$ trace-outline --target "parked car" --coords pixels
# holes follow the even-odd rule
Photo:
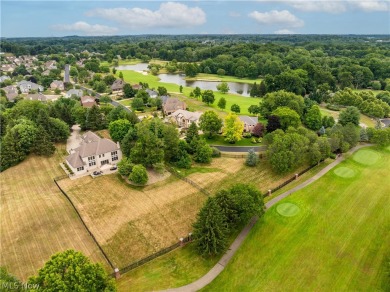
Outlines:
[[[93,175],[97,176],[102,174],[104,172],[100,171],[95,171],[94,170]]]
[[[113,171],[117,169],[117,166],[114,166],[110,168],[110,171]]]

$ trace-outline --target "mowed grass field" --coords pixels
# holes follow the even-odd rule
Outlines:
[[[224,188],[228,188],[234,184],[241,183],[252,184],[258,188],[264,195],[269,189],[273,189],[304,169],[309,165],[303,166],[289,173],[281,175],[273,172],[270,165],[267,160],[261,159],[258,165],[254,167],[250,167],[245,165],[246,158],[237,158],[221,157],[212,160],[211,164],[207,165],[196,165],[201,166],[206,169],[210,168],[214,170],[211,172],[205,172],[207,171],[192,173],[187,177],[212,193],[214,193]],[[219,171],[215,171],[215,169],[219,169]]]
[[[35,274],[53,254],[68,249],[74,249],[82,252],[96,262],[101,262],[109,270],[108,265],[95,244],[87,232],[69,203],[60,192],[54,183],[53,178],[64,174],[59,165],[64,156],[65,145],[57,146],[57,153],[50,158],[31,156],[21,163],[5,171],[0,174],[0,182],[1,204],[0,219],[1,234],[0,238],[1,246],[1,266],[5,266],[9,272],[24,280]]]
[[[118,174],[113,174],[95,178],[85,177],[76,180],[64,179],[59,182],[61,186],[73,200],[89,227],[115,266],[122,268],[135,261],[139,260],[175,243],[182,237],[186,237],[192,229],[192,224],[206,197],[191,185],[172,176],[163,181],[142,188],[128,185]]]
[[[118,77],[119,72],[123,72],[124,80],[131,84],[137,84],[140,82],[144,82],[148,83],[150,88],[156,88],[156,89],[160,86],[164,86],[169,93],[175,93],[176,95],[180,95],[188,101],[190,106],[192,100],[197,100],[189,98],[190,93],[195,88],[187,87],[183,87],[183,94],[180,94],[179,89],[179,85],[170,83],[166,83],[160,82],[158,77],[149,74],[147,75],[133,71],[129,70],[118,70],[116,74]],[[226,100],[226,108],[225,112],[230,112],[231,105],[236,104],[240,105],[241,113],[239,114],[249,114],[248,109],[250,105],[258,105],[261,99],[257,98],[253,98],[234,94],[223,94],[219,92],[214,92],[215,98],[215,102],[211,105],[206,107],[217,109],[219,110],[217,106],[218,100],[223,96]]]
[[[219,277],[203,290],[207,291],[378,291],[388,291],[390,283],[384,269],[390,255],[390,149],[380,150],[373,148],[365,148],[357,152],[346,161],[340,164],[315,183],[293,194],[272,207],[256,225],[237,253]],[[280,214],[286,206],[277,207],[285,203],[290,203],[298,207],[299,211],[294,217],[291,211],[288,217]]]

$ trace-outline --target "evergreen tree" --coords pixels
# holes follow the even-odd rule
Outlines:
[[[227,243],[227,236],[228,230],[226,226],[226,218],[223,214],[221,209],[214,198],[209,197],[204,205],[198,214],[197,219],[193,226],[194,228],[194,233],[193,235],[196,241],[195,243],[198,250],[200,254],[205,255],[211,256],[216,255],[221,253],[225,250]]]
[[[259,157],[258,156],[254,150],[255,149],[250,149],[248,152],[248,153],[245,164],[252,167],[257,165],[259,161]]]
[[[199,133],[198,126],[197,127],[196,123],[191,123],[187,130],[186,134],[186,138],[185,139],[187,143],[192,143],[190,142],[194,139],[198,139],[199,137],[198,131]]]
[[[89,129],[94,131],[97,130],[104,128],[105,124],[105,120],[99,108],[95,104],[93,107],[87,110],[86,117],[86,129]]]
[[[44,127],[39,127],[38,129],[39,133],[31,150],[34,153],[38,155],[46,156],[50,156],[54,153],[56,149],[54,145],[51,141],[50,137],[47,133],[43,128]]]
[[[262,81],[259,86],[258,91],[260,97],[266,96],[265,95],[267,92],[266,88],[265,83],[266,82]]]

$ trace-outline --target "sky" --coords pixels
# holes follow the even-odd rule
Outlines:
[[[55,0],[39,1],[20,1],[16,0],[8,1],[1,0],[0,4],[1,22],[1,37],[57,37],[74,35],[85,36],[112,35],[167,34],[390,34],[390,0],[338,0],[334,1],[318,0],[268,0],[246,1],[219,0],[205,1],[92,1],[59,1]]]

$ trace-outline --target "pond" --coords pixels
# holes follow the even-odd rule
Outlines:
[[[201,88],[203,90],[210,90],[217,91],[217,86],[222,82],[210,81],[185,81],[185,74],[158,74],[157,76],[159,77],[161,82],[169,83],[173,83],[175,84],[194,88],[197,87]],[[251,84],[246,83],[228,82],[229,88],[229,93],[239,94],[243,96],[248,96],[251,88]],[[118,70],[130,70],[139,72],[144,71],[148,71],[148,63],[140,63],[133,65],[122,65],[115,68]]]

